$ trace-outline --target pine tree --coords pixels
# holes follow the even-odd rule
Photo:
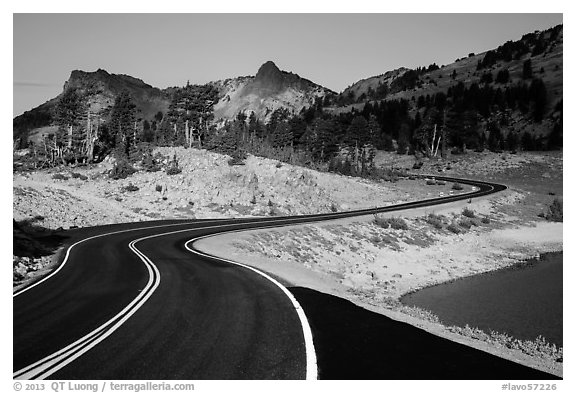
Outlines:
[[[287,121],[290,115],[289,111],[285,108],[279,108],[274,110],[271,116],[269,121],[266,126],[266,130],[267,136],[272,135],[275,131],[277,126],[282,122]]]
[[[136,142],[136,135],[137,133],[135,117],[136,106],[132,101],[131,97],[128,91],[124,90],[117,96],[111,112],[110,131],[115,140],[116,154],[120,157],[128,158],[128,155],[132,145]]]
[[[367,126],[368,134],[368,143],[372,144],[373,145],[377,145],[379,139],[381,135],[381,128],[379,124],[375,115],[371,114],[369,117]]]
[[[531,59],[527,59],[523,64],[523,79],[531,79],[533,74],[532,67]]]
[[[355,170],[358,174],[362,172],[365,165],[365,158],[364,147],[371,142],[371,137],[367,120],[362,116],[355,116],[347,130],[343,140],[348,149],[348,157],[352,162]]]
[[[276,125],[276,128],[271,136],[271,142],[273,147],[278,148],[284,148],[289,146],[293,146],[293,137],[292,130],[288,122],[284,121]]]
[[[336,122],[332,119],[315,118],[302,138],[303,143],[311,153],[314,159],[323,162],[327,162],[338,152],[337,140],[334,134],[334,130],[338,127]]]
[[[491,72],[485,72],[481,77],[480,82],[485,84],[489,84],[493,82],[493,77]]]
[[[529,90],[529,95],[532,102],[533,100],[533,112],[534,120],[538,123],[542,121],[544,117],[547,107],[547,96],[546,87],[544,83],[541,79],[536,78],[531,82]]]
[[[443,125],[443,113],[433,106],[426,111],[421,125],[415,131],[414,137],[416,144],[416,148],[422,151],[427,157],[431,157],[434,154],[435,146],[438,142],[437,138],[441,136],[440,129]]]
[[[54,151],[54,156],[64,162],[64,153],[73,156],[78,146],[78,133],[81,132],[80,125],[85,108],[80,95],[75,89],[66,89],[59,100],[56,109],[56,121],[59,127],[58,131],[54,140],[54,146],[52,147]]]
[[[560,120],[556,121],[551,132],[548,137],[547,148],[549,150],[555,150],[562,149],[563,143],[563,123],[562,116],[560,116]]]
[[[366,119],[362,116],[355,116],[346,131],[344,138],[344,143],[348,146],[352,148],[361,147],[371,141],[371,137],[369,128]]]
[[[510,78],[509,73],[510,72],[506,69],[501,69],[497,74],[495,82],[499,84],[504,84],[508,83]]]
[[[256,116],[254,111],[253,110],[250,114],[248,122],[248,131],[252,137],[256,137],[257,136],[258,120]]]
[[[170,142],[175,145],[184,145],[189,147],[196,143],[201,146],[209,130],[209,123],[213,116],[213,107],[216,101],[218,92],[216,88],[211,85],[191,85],[188,81],[185,87],[175,89],[171,97],[171,101],[167,115],[167,119],[173,128],[170,137],[164,136]]]
[[[531,134],[529,134],[526,130],[521,138],[521,142],[523,150],[527,151],[531,151],[536,150],[536,145],[534,139]]]
[[[478,114],[476,111],[472,110],[461,112],[451,110],[447,112],[446,119],[446,138],[449,138],[451,146],[456,146],[463,151],[468,148],[476,149],[480,147],[479,122]]]
[[[306,123],[302,117],[300,116],[293,116],[289,121],[289,123],[293,139],[294,145],[296,146],[306,131],[306,127],[307,127]]]
[[[154,133],[152,129],[151,123],[147,120],[144,120],[142,127],[143,128],[142,141],[150,143],[154,141]]]
[[[492,121],[487,124],[487,130],[489,133],[487,144],[488,149],[494,152],[501,152],[502,147],[503,143],[503,138],[501,133],[500,128],[496,122]]]
[[[510,131],[507,136],[506,141],[507,149],[511,151],[516,151],[519,143],[517,133],[513,131]]]

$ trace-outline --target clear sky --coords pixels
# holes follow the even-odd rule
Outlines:
[[[13,14],[13,50],[14,116],[32,108],[59,94],[71,71],[77,69],[92,71],[102,68],[111,73],[129,74],[159,88],[186,84],[187,79],[193,84],[245,75],[254,75],[261,64],[268,60],[274,61],[280,69],[292,72],[338,92],[359,80],[403,66],[412,68],[432,64],[447,64],[472,52],[477,53],[494,48],[508,40],[517,40],[523,34],[562,23],[562,14]]]

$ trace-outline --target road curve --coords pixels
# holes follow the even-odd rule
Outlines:
[[[251,269],[192,251],[187,245],[192,239],[227,231],[282,226],[422,207],[487,195],[507,188],[497,184],[436,176],[438,180],[455,181],[477,187],[475,192],[358,211],[300,216],[221,220],[165,221],[88,228],[69,232],[71,245],[56,273],[14,294],[14,378],[95,379],[289,379],[316,378],[315,356],[306,319],[296,300],[274,280]]]

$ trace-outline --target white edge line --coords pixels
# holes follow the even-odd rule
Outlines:
[[[68,247],[65,257],[56,270],[51,273],[40,280],[21,289],[13,294],[13,298],[21,294],[42,283],[58,273],[64,266],[67,263],[71,249],[75,246],[86,241],[93,239],[110,235],[135,231],[140,230],[168,227],[174,226],[189,225],[197,222],[192,222],[169,224],[128,229],[101,234],[82,239]],[[348,217],[340,217],[340,213],[353,213],[353,211],[348,211],[350,212],[328,213],[323,216],[328,217],[334,215],[333,219],[343,218],[350,218]],[[286,216],[287,217],[281,221],[298,220],[307,220],[307,218]],[[200,223],[217,222],[221,220],[208,220]],[[277,220],[283,216],[270,218],[271,221]],[[236,225],[240,225],[240,223],[236,224],[225,225],[225,226]],[[394,206],[393,204],[388,206],[384,206],[383,208]],[[463,180],[474,181],[468,179],[458,179]],[[419,176],[427,176],[429,175],[422,174]],[[258,221],[258,223],[262,223],[264,221]],[[373,213],[364,213],[368,215]],[[213,227],[222,227],[217,225]],[[205,228],[196,228],[199,229],[207,229]],[[424,202],[427,200],[423,200],[420,202]]]
[[[133,240],[129,245],[131,249],[147,266],[149,273],[149,280],[147,284],[137,297],[130,302],[127,306],[112,318],[98,328],[60,350],[41,359],[36,362],[13,373],[13,377],[17,379],[30,379],[33,375],[38,375],[37,379],[42,379],[47,377],[68,364],[101,342],[115,331],[145,303],[159,285],[160,279],[160,274],[156,267],[147,256],[135,247],[135,244],[140,241],[156,237],[197,230],[227,227],[234,226],[245,225],[250,223],[237,223],[190,228],[157,234],[150,235]],[[90,237],[77,242],[70,246],[69,250],[74,246],[88,240],[108,235],[144,229],[160,228],[179,225],[189,225],[193,223],[180,223],[176,224],[172,224],[125,230],[108,233]],[[43,373],[44,370],[66,357],[71,350],[75,350],[80,345],[86,345],[79,352],[52,369],[49,372]],[[103,335],[95,340],[89,341],[95,335],[112,323],[117,323]],[[150,292],[143,296],[149,288],[153,279],[153,274],[152,269],[157,272],[158,280]],[[119,320],[116,321],[121,315],[135,305],[135,307],[129,313]],[[275,221],[292,221],[295,219],[279,220],[276,217]],[[36,283],[35,285],[40,283],[51,276],[51,275]],[[46,363],[47,359],[57,357],[51,360]],[[83,340],[89,342],[86,344],[82,344]],[[288,224],[282,224],[278,226],[287,225]],[[41,364],[42,366],[36,367]]]
[[[304,338],[306,353],[306,380],[317,380],[318,378],[317,358],[313,342],[312,332],[308,320],[302,307],[290,291],[276,280],[265,273],[257,269],[247,265],[212,255],[201,253],[194,249],[189,247],[188,244],[202,239],[220,235],[218,234],[212,234],[195,238],[190,240],[185,243],[185,248],[196,255],[204,256],[208,255],[212,258],[228,263],[240,266],[250,270],[260,275],[274,284],[288,297],[297,313],[302,327]],[[246,231],[245,230],[233,231],[228,232],[235,232]]]
[[[121,326],[141,307],[142,307],[155,291],[160,283],[160,274],[156,266],[142,253],[134,246],[136,241],[132,241],[131,247],[136,254],[145,262],[150,275],[148,284],[149,284],[153,281],[153,275],[152,268],[156,274],[157,279],[154,285],[146,295],[140,299],[139,304],[121,319],[110,329],[104,334],[97,339],[91,342],[80,351],[56,366],[48,372],[41,375],[36,379],[44,379],[67,365],[75,360],[107,338],[109,336]],[[149,289],[148,285],[140,292],[144,293]],[[51,364],[57,363],[57,361],[53,361]]]
[[[138,296],[116,315],[98,328],[64,348],[14,373],[14,375],[22,374],[17,377],[19,379],[30,379],[34,375],[38,375],[37,379],[43,379],[69,364],[109,336],[116,330],[144,304],[156,289],[160,282],[160,274],[156,267],[145,255],[135,248],[134,243],[145,238],[141,238],[131,242],[129,246],[134,253],[136,253],[145,264],[149,273],[149,280]],[[69,358],[62,361],[67,356],[69,352],[77,349],[80,342],[89,340],[88,341],[80,351]],[[104,334],[95,340],[89,341],[94,336],[107,327],[114,322],[116,324]],[[124,317],[117,321],[117,319],[136,304],[136,306],[128,313]],[[59,362],[62,362],[54,367],[48,372],[43,372]],[[56,356],[55,358],[47,362],[46,359]],[[158,278],[153,286],[154,277]],[[41,363],[42,367],[36,367]],[[148,292],[151,287],[152,289]]]
[[[68,247],[64,258],[56,270],[51,273],[40,280],[34,283],[29,285],[18,291],[13,294],[13,298],[22,294],[47,280],[58,273],[64,266],[67,262],[69,257],[70,252],[73,247],[86,241],[105,236],[134,231],[141,230],[174,226],[189,225],[196,222],[185,222],[187,223],[163,224],[165,225],[143,227],[139,228],[135,228],[117,231],[109,232],[85,238],[75,243]]]
[[[59,264],[58,268],[51,273],[40,280],[29,285],[16,292],[13,293],[13,298],[18,296],[39,285],[55,275],[61,270],[68,261],[71,250],[77,245],[90,240],[101,237],[117,234],[142,230],[188,225],[194,224],[217,223],[223,221],[220,218],[219,220],[193,221],[183,223],[167,224],[128,229],[124,230],[103,233],[101,234],[85,238],[74,243],[68,247],[63,261]],[[197,229],[205,229],[222,227],[246,224],[250,224],[252,222],[240,222],[234,224],[218,225],[188,229],[184,230],[185,231]],[[269,221],[279,221],[281,217],[270,217]],[[296,220],[297,218],[286,216],[286,218],[281,221],[290,220]],[[159,235],[166,235],[181,232],[180,230],[175,232],[168,232]],[[263,220],[259,221],[257,223],[268,222]]]
[[[43,379],[69,364],[109,336],[116,330],[142,306],[158,287],[160,280],[160,274],[155,265],[140,251],[133,245],[141,240],[194,230],[218,228],[250,224],[250,223],[239,222],[239,223],[192,228],[147,236],[132,241],[129,246],[133,252],[137,254],[146,265],[149,272],[149,281],[141,293],[145,293],[153,280],[152,268],[157,274],[158,279],[152,290],[143,297],[139,295],[133,301],[114,317],[98,328],[65,348],[38,361],[14,373],[14,375],[26,372],[18,378],[26,379],[24,375],[30,374],[32,369],[38,364],[53,356],[63,357],[69,349],[76,346],[79,342],[84,341],[95,335],[110,324],[134,304],[139,301],[137,306],[120,320],[100,338],[92,341],[80,351],[46,373],[39,375],[39,379]],[[306,380],[317,380],[317,360],[310,326],[301,306],[288,289],[273,278],[261,271],[250,266],[215,256],[209,255],[210,257],[251,270],[265,278],[280,288],[293,304],[301,323],[305,342],[307,362]],[[105,233],[85,238],[69,246],[64,259],[57,269],[42,279],[13,294],[13,298],[25,292],[47,280],[59,272],[68,260],[71,249],[75,246],[86,241],[104,236],[141,230],[193,224],[197,222],[188,222],[136,228]],[[270,220],[274,222],[289,221],[275,226],[282,226],[299,224],[299,222],[290,223],[290,221],[307,221],[302,217],[287,217],[283,219],[276,217]],[[201,239],[221,235],[217,233],[194,238],[185,243],[185,247],[191,252],[202,256],[206,255],[188,247],[188,244]],[[251,228],[228,232],[239,232],[258,228]],[[47,363],[48,366],[57,363],[57,359]],[[341,218],[336,213],[334,219]],[[214,219],[206,222],[219,222]]]

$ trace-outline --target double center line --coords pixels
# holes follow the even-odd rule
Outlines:
[[[149,279],[144,288],[136,298],[114,317],[97,329],[61,350],[22,369],[13,374],[13,378],[18,379],[43,379],[54,373],[73,361],[85,353],[105,339],[115,331],[143,305],[157,288],[160,282],[160,274],[156,266],[152,263],[148,257],[135,247],[136,242],[145,239],[143,238],[130,242],[129,247],[135,254],[139,256],[146,266],[149,274]]]
[[[147,268],[149,275],[149,280],[136,298],[114,317],[95,330],[62,349],[12,374],[14,379],[44,379],[66,366],[104,340],[120,327],[140,308],[144,305],[160,284],[160,275],[159,271],[152,261],[135,246],[138,242],[152,238],[186,232],[207,229],[236,227],[250,225],[256,227],[278,227],[317,220],[327,220],[380,212],[398,210],[422,206],[428,203],[437,204],[462,199],[465,195],[457,195],[395,205],[386,207],[328,214],[265,219],[252,222],[247,221],[230,224],[203,226],[151,235],[135,239],[129,243],[129,248],[140,258]],[[316,379],[317,374],[315,353],[309,325],[301,307],[286,288],[270,277],[254,268],[225,259],[208,256],[212,258],[242,266],[255,272],[270,280],[280,288],[292,302],[299,316],[304,335],[307,355],[307,379]],[[69,247],[62,263],[54,272],[40,281],[14,294],[14,297],[19,295],[40,284],[60,271],[68,260],[72,248],[78,244],[98,237],[127,232],[148,229],[187,225],[192,223],[179,223],[153,226],[111,232],[86,238],[75,243]],[[484,195],[498,191],[491,184],[466,180],[467,184],[476,185],[480,184],[489,185],[488,189],[481,192],[473,192],[468,194]],[[204,236],[199,236],[188,241],[185,246],[190,252],[205,256],[187,245]]]
[[[244,223],[229,224],[197,227],[151,235],[135,239],[129,243],[129,248],[140,258],[147,268],[149,275],[148,281],[137,297],[115,316],[95,330],[62,349],[14,373],[12,378],[29,380],[34,379],[44,379],[66,366],[104,340],[120,327],[140,308],[144,305],[160,284],[160,273],[158,269],[150,259],[135,246],[138,242],[152,238],[186,232],[212,228],[235,227],[246,224]],[[88,238],[74,244],[68,250],[64,263],[68,260],[70,249],[75,245],[92,238]],[[127,231],[119,231],[91,237],[93,238]],[[187,224],[158,225],[158,228],[162,227]],[[280,221],[290,222],[295,219],[288,219]],[[147,230],[155,227],[146,227]],[[129,231],[144,229],[138,228]],[[274,222],[279,221],[275,218]]]

